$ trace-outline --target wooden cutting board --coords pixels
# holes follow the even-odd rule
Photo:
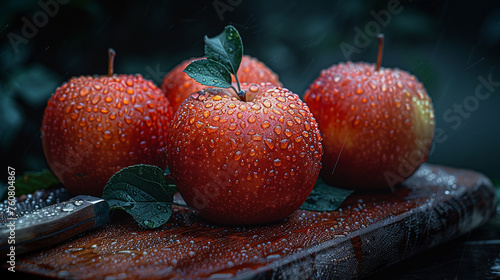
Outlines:
[[[209,224],[198,218],[196,214],[181,208],[175,208],[171,220],[164,226],[155,230],[142,229],[130,217],[119,211],[113,212],[110,223],[103,228],[85,233],[57,246],[23,256],[19,256],[16,262],[16,273],[23,273],[28,276],[81,279],[180,279],[203,278],[216,279],[227,278],[250,279],[259,278],[302,279],[309,278],[332,279],[357,279],[381,270],[411,256],[459,236],[485,223],[495,213],[496,199],[495,190],[490,180],[476,172],[425,164],[395,192],[355,192],[342,205],[338,211],[326,212],[297,211],[284,221],[270,225],[246,227],[225,227]]]

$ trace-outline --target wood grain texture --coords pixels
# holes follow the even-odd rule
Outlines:
[[[377,274],[368,276],[372,280],[407,280],[430,279],[492,279],[500,279],[500,207],[497,206],[496,215],[488,223],[476,230],[441,246],[438,246],[422,254],[418,254],[396,265],[384,270]]]
[[[115,277],[111,279],[153,279],[232,278],[247,279],[280,278],[358,279],[382,270],[415,254],[457,237],[487,222],[495,211],[496,200],[494,187],[488,179],[479,173],[425,164],[402,186],[391,192],[356,192],[347,199],[337,212],[314,212],[299,210],[280,223],[249,227],[226,227],[209,224],[199,219],[195,213],[176,207],[170,222],[160,229],[152,230],[141,228],[132,219],[120,212],[114,212],[110,223],[103,228],[86,233],[60,245],[20,257],[16,262],[16,270],[33,276],[84,279]]]

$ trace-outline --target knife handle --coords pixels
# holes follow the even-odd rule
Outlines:
[[[85,231],[102,226],[109,220],[109,215],[110,209],[108,204],[104,199],[84,195],[80,195],[67,201],[39,209],[17,218],[8,218],[5,225],[0,226],[0,258],[5,257],[12,251],[12,246],[16,247],[13,252],[17,255],[50,246],[59,243]]]

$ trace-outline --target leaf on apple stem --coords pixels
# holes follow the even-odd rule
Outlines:
[[[196,60],[187,65],[184,70],[187,74],[198,82],[208,86],[212,86],[224,88],[228,88],[232,86],[231,81],[231,75],[225,66],[218,62],[213,60],[203,59],[199,59],[201,60]]]
[[[206,58],[191,62],[184,70],[191,78],[204,85],[226,88],[231,87],[238,94],[241,90],[237,75],[236,75],[242,59],[243,53],[243,46],[241,38],[237,30],[229,24],[222,33],[212,38],[205,37],[205,45],[204,50]],[[231,74],[233,74],[237,83],[238,91],[232,85]]]
[[[304,210],[315,211],[334,211],[338,209],[342,203],[348,196],[354,192],[354,190],[344,189],[338,188],[328,185],[321,180],[319,177],[312,191],[300,209]]]
[[[243,47],[241,38],[237,30],[233,26],[229,25],[225,27],[225,31],[213,38],[209,38],[205,35],[205,47],[204,49],[206,58],[208,59],[217,61],[222,64],[234,75],[236,74],[241,62],[243,54]]]
[[[112,176],[105,187],[103,193],[103,197],[108,203],[112,209],[120,209],[124,210],[131,215],[140,225],[150,228],[156,228],[161,226],[168,221],[172,213],[173,196],[177,191],[176,187],[168,184],[163,170],[156,166],[140,164],[125,168],[119,171]]]

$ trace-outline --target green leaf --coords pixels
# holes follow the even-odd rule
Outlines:
[[[194,79],[198,82],[204,85],[224,88],[228,88],[232,86],[231,82],[231,76],[229,70],[225,66],[218,62],[213,60],[207,59],[199,59],[201,60],[196,60],[187,65],[184,70],[190,77]]]
[[[214,60],[224,65],[235,77],[241,62],[243,54],[243,46],[241,38],[237,30],[232,26],[228,24],[223,32],[215,37],[211,38],[205,37],[205,47],[204,49],[206,58],[209,59]]]
[[[24,194],[30,194],[38,190],[43,189],[49,189],[49,188],[59,184],[58,179],[52,174],[50,170],[45,169],[45,170],[37,172],[25,172],[22,176],[18,176],[15,181],[16,193],[16,197]]]
[[[120,209],[124,210],[131,215],[140,225],[150,228],[156,228],[161,226],[168,221],[172,213],[173,196],[177,189],[168,185],[163,170],[158,167],[150,165],[140,164],[125,168],[119,171],[112,176],[105,187],[103,193],[103,197],[108,203],[112,209]]]
[[[318,179],[315,186],[309,196],[304,203],[299,209],[305,210],[316,211],[334,211],[338,209],[342,203],[348,196],[354,192],[354,190],[344,189],[334,187],[326,184],[319,178]]]
[[[238,32],[233,26],[228,25],[222,33],[212,38],[205,37],[205,46],[204,50],[206,59],[201,59],[190,63],[184,70],[191,78],[204,85],[226,88],[231,87],[239,96],[241,91],[240,84],[237,75],[236,75],[242,59],[243,53],[243,47],[241,38]],[[231,74],[234,75],[238,88],[238,90],[232,86]]]

